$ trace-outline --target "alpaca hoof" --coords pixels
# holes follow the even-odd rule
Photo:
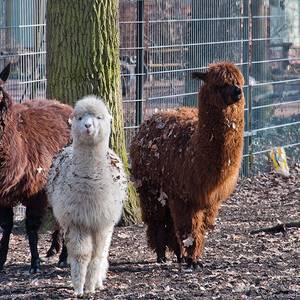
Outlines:
[[[83,298],[84,296],[83,289],[79,288],[75,289],[74,290],[74,296],[77,298]]]
[[[192,267],[188,267],[188,266],[185,268],[180,269],[183,271],[181,272],[188,273],[192,273],[194,271]]]
[[[191,258],[187,258],[187,269],[193,271],[193,270],[195,271],[199,270],[200,267],[203,268],[203,264],[202,263],[197,261],[193,261]]]
[[[104,289],[103,282],[102,280],[98,280],[96,284],[96,289],[100,289],[100,290]]]
[[[49,249],[46,254],[47,259],[48,258],[53,256],[58,252],[54,251],[54,249]]]
[[[41,272],[40,259],[35,259],[37,260],[32,261],[31,266],[29,272],[30,274],[34,274],[39,273]]]
[[[31,267],[29,271],[30,274],[34,274],[41,273],[41,271],[40,267]]]
[[[180,265],[183,261],[184,263],[184,257],[182,257],[178,255],[176,255],[178,265],[179,263]]]
[[[67,261],[59,261],[58,263],[58,267],[63,268],[67,268],[68,266],[68,265]]]
[[[85,296],[89,297],[90,296],[94,295],[95,293],[95,289],[90,289],[90,288],[86,290],[85,291]]]
[[[84,294],[82,293],[74,293],[74,296],[77,298],[84,298]]]

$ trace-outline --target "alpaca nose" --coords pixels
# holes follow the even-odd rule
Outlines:
[[[234,92],[236,95],[240,95],[242,92],[241,88],[237,86],[235,86],[234,91]]]
[[[239,101],[242,97],[242,89],[238,86],[234,86],[233,90],[232,97],[233,102],[235,102]]]
[[[91,127],[91,124],[87,123],[86,125],[85,123],[85,126],[87,129]]]

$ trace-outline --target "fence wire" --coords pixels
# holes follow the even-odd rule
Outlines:
[[[155,0],[120,0],[120,21],[121,43],[120,57],[123,68],[122,79],[127,145],[135,133],[141,120],[160,110],[179,107],[185,105],[192,106],[196,105],[196,97],[199,86],[190,80],[191,71],[205,68],[209,63],[220,60],[230,60],[239,65],[246,79],[244,90],[246,101],[245,118],[246,122],[243,173],[248,175],[250,171],[265,170],[269,166],[267,154],[273,146],[285,146],[290,162],[299,160],[300,144],[300,93],[299,89],[300,71],[300,2],[295,0],[275,1],[258,0],[254,1],[246,0],[175,0],[171,1]],[[142,53],[143,57],[142,66],[137,73],[137,58]],[[143,5],[143,19],[138,19],[138,11]],[[139,31],[143,33],[143,42],[138,39]],[[135,83],[142,78],[142,86]],[[138,92],[137,87],[143,90]]]
[[[120,0],[120,54],[123,103],[127,147],[142,121],[157,111],[184,106],[194,106],[199,85],[191,80],[190,75],[191,71],[206,68],[209,63],[220,60],[230,60],[239,65],[246,79],[244,90],[246,101],[245,118],[246,122],[243,173],[247,174],[252,170],[264,170],[269,166],[267,159],[269,150],[275,146],[285,146],[290,162],[299,160],[300,142],[300,1],[294,0]],[[15,63],[7,86],[15,100],[20,101],[25,99],[45,97],[46,81],[45,14],[46,0],[5,0],[0,3],[0,69],[9,61]]]

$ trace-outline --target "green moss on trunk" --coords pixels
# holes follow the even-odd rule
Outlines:
[[[90,94],[94,94],[103,98],[108,105],[113,116],[112,133],[110,142],[111,146],[122,159],[128,171],[128,161],[125,144],[124,126],[120,85],[119,39],[118,16],[118,0],[88,0],[82,1],[52,0],[47,2],[47,97],[51,99],[55,98],[65,103],[73,105],[80,97]],[[140,218],[136,191],[130,183],[128,203],[124,206],[123,223],[138,222]]]

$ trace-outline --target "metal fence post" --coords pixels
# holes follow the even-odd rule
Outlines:
[[[241,14],[242,20],[241,18],[242,36],[242,55],[241,60],[242,66],[242,70],[245,80],[245,84],[248,88],[244,88],[244,94],[246,101],[246,109],[248,109],[249,89],[249,27],[250,29],[249,22],[250,17],[249,14],[249,0],[241,0]],[[243,160],[243,175],[248,177],[249,171],[249,163],[248,156]],[[249,137],[245,135],[244,140],[244,155],[250,155],[249,154]],[[245,132],[249,132],[248,115],[248,110],[245,114]]]
[[[248,171],[246,175],[248,176],[253,166],[252,162],[253,158],[252,139],[252,101],[253,91],[252,82],[250,82],[250,75],[253,79],[253,17],[252,4],[252,0],[249,0],[248,9],[248,14],[249,20],[248,27],[249,25],[248,38],[249,42],[248,43],[248,73],[249,77],[248,84],[248,103],[247,108],[248,106],[247,115],[247,127],[248,135],[247,140],[248,148],[247,159]]]
[[[137,46],[136,53],[136,105],[136,125],[139,126],[142,121],[142,112],[143,114],[142,105],[143,94],[144,64],[144,0],[137,0],[137,27],[136,42]]]

